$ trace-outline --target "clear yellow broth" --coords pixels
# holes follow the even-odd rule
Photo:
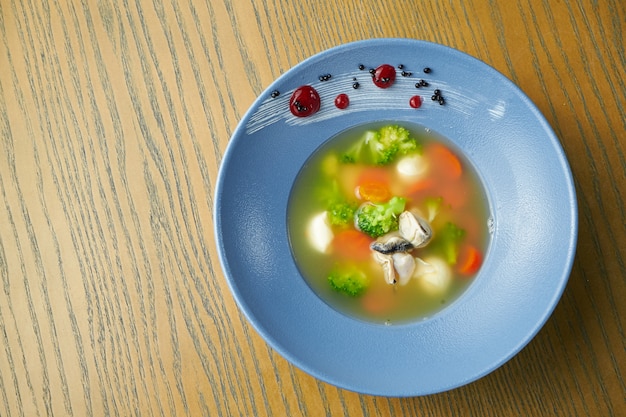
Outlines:
[[[453,303],[471,284],[478,272],[460,273],[460,269],[467,266],[467,259],[458,259],[468,246],[476,247],[483,263],[489,241],[488,221],[489,215],[487,198],[480,180],[473,166],[448,140],[417,124],[392,123],[407,128],[420,146],[420,154],[428,169],[416,179],[400,175],[396,166],[401,156],[388,165],[374,167],[370,164],[341,162],[341,156],[368,131],[376,130],[391,123],[380,122],[354,127],[330,139],[313,154],[302,168],[295,182],[290,195],[287,220],[289,237],[294,258],[301,274],[315,293],[330,306],[351,317],[375,323],[394,324],[427,319]],[[326,254],[316,250],[307,237],[307,228],[313,217],[327,209],[319,197],[319,189],[332,178],[336,179],[345,197],[358,205],[363,203],[358,197],[359,178],[373,169],[388,179],[389,194],[406,199],[406,209],[427,213],[426,203],[435,199],[440,202],[439,209],[431,224],[435,236],[426,247],[413,250],[411,254],[421,259],[446,258],[436,240],[450,222],[464,232],[456,246],[457,262],[449,264],[453,279],[444,291],[433,291],[418,278],[413,278],[405,285],[387,284],[380,266],[371,256],[364,259],[362,255],[348,260],[344,250],[339,250],[331,243]],[[369,284],[366,290],[356,297],[334,290],[328,282],[328,274],[338,262],[350,262],[366,273]],[[460,175],[455,172],[451,175],[441,166],[446,166],[446,152],[451,152],[459,163]],[[335,239],[347,227],[331,226]],[[455,171],[458,167],[446,168]],[[347,228],[358,229],[352,225]]]

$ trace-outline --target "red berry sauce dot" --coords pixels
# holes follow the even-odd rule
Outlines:
[[[342,94],[338,95],[335,99],[335,106],[339,109],[345,109],[348,107],[349,103],[349,98],[347,94]]]
[[[388,64],[384,64],[376,68],[372,76],[373,83],[380,88],[389,88],[394,83],[396,76],[396,72],[394,67]]]
[[[409,104],[411,107],[416,109],[420,107],[422,103],[422,99],[421,96],[417,95],[413,96],[412,96],[409,101]]]
[[[289,105],[290,110],[293,115],[299,117],[307,117],[319,111],[321,104],[320,96],[314,88],[308,85],[303,85],[295,90],[290,98]]]

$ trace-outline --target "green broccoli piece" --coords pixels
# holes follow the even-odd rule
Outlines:
[[[382,127],[379,131],[379,142],[382,144],[385,151],[385,158],[390,162],[398,155],[405,155],[413,152],[417,152],[421,150],[421,148],[407,129],[396,125],[388,125]]]
[[[340,160],[343,163],[350,163],[363,162],[364,156],[369,144],[372,140],[375,141],[377,140],[378,133],[374,131],[369,130],[364,133],[362,137],[357,141],[345,152],[341,155]]]
[[[362,295],[367,289],[369,285],[369,281],[366,274],[362,271],[351,265],[349,266],[337,264],[330,272],[328,276],[328,281],[330,285],[335,291],[355,297]]]
[[[341,226],[345,226],[352,225],[354,221],[354,215],[358,207],[357,201],[350,201],[344,196],[336,179],[334,179],[325,183],[317,189],[317,197],[328,213],[330,225]]]
[[[388,202],[380,204],[367,204],[363,205],[357,210],[356,217],[357,226],[362,231],[370,236],[375,238],[383,235],[389,232],[398,230],[398,217],[404,210],[406,200],[401,197],[394,196]]]
[[[332,225],[341,226],[345,226],[354,223],[354,215],[357,208],[357,205],[344,200],[337,200],[330,203],[327,210],[329,215],[329,220]]]
[[[429,197],[425,199],[425,203],[427,219],[431,223],[440,211],[442,207],[443,203],[443,197]]]
[[[377,131],[368,130],[363,135],[355,144],[342,154],[340,160],[344,163],[354,163],[359,162],[376,165],[385,165],[390,163],[398,156],[421,151],[421,146],[411,135],[408,129],[397,125],[387,125],[382,127]]]
[[[466,231],[460,228],[452,222],[447,222],[439,232],[435,234],[435,237],[432,243],[434,249],[441,253],[449,264],[454,265],[457,261],[459,244],[465,236]]]

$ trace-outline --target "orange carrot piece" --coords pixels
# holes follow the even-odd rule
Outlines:
[[[458,157],[449,149],[443,145],[439,144],[431,144],[429,147],[429,153],[436,166],[438,166],[442,173],[443,173],[450,178],[455,179],[460,177],[462,173],[462,166]]]
[[[375,167],[368,167],[363,170],[360,174],[357,183],[359,184],[369,182],[379,182],[385,184],[389,184],[389,174],[385,168]]]
[[[374,167],[363,169],[358,178],[355,190],[355,194],[362,200],[374,202],[382,202],[386,201],[391,197],[389,173],[384,168]]]
[[[368,291],[363,295],[362,300],[362,304],[364,309],[370,313],[375,315],[379,315],[383,314],[391,308],[393,304],[393,300],[387,291]]]
[[[348,229],[337,233],[332,241],[333,251],[343,258],[357,260],[367,260],[371,255],[370,245],[374,240],[362,232],[352,229]]]
[[[457,268],[458,272],[464,275],[472,275],[476,273],[480,267],[482,263],[482,256],[479,250],[475,246],[471,245],[466,245],[460,251],[458,260],[457,264]]]
[[[458,209],[462,207],[467,203],[470,196],[469,191],[469,186],[466,181],[462,180],[447,181],[443,182],[441,189],[441,194],[445,202],[450,205],[454,209]]]
[[[432,178],[427,178],[415,182],[407,186],[406,191],[406,195],[410,195],[419,192],[428,190],[434,187],[435,182]]]
[[[388,188],[384,183],[377,181],[370,181],[360,184],[357,188],[357,196],[362,200],[373,202],[375,203],[384,202],[391,198],[391,193]]]
[[[376,167],[367,167],[360,172],[357,181],[357,185],[368,183],[379,183],[388,186],[390,183],[390,174],[384,168]]]

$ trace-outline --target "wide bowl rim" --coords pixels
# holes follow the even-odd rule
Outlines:
[[[576,194],[572,174],[560,141],[539,109],[518,86],[492,67],[466,53],[450,47],[422,40],[401,38],[377,38],[343,44],[318,53],[300,62],[279,77],[258,97],[245,114],[236,128],[224,153],[215,189],[214,212],[215,237],[220,262],[230,290],[242,312],[247,319],[268,344],[295,366],[324,381],[342,388],[367,394],[391,396],[408,396],[432,394],[455,388],[476,380],[498,368],[522,350],[535,336],[544,325],[554,310],[565,289],[575,256],[578,227],[578,210],[576,202]],[[274,332],[269,330],[259,319],[237,284],[224,246],[222,230],[223,220],[220,211],[221,198],[226,189],[224,167],[231,163],[236,156],[233,143],[246,134],[246,125],[259,106],[276,87],[281,85],[288,78],[305,69],[310,65],[329,56],[352,51],[356,48],[374,49],[387,47],[394,44],[399,48],[435,48],[471,65],[477,66],[487,74],[503,82],[524,107],[528,109],[546,134],[546,138],[555,152],[556,160],[560,161],[560,171],[563,181],[567,186],[568,203],[570,223],[566,240],[568,244],[565,250],[566,255],[560,268],[561,274],[555,278],[557,284],[541,315],[515,346],[509,349],[507,354],[502,356],[478,372],[473,373],[462,380],[458,379],[447,385],[440,385],[430,390],[422,388],[416,389],[409,388],[384,390],[356,384],[340,376],[322,372],[284,345]],[[394,326],[393,332],[414,331],[422,324],[418,322]],[[381,326],[372,323],[362,325]]]

